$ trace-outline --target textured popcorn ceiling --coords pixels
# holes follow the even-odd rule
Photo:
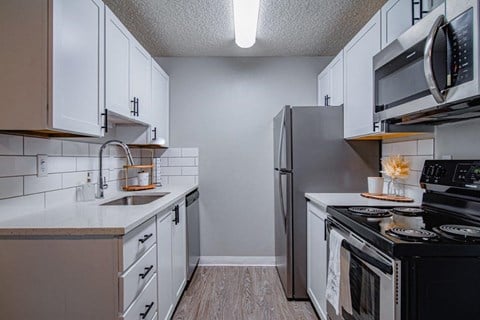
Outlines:
[[[149,52],[154,56],[300,56],[335,55],[372,16],[384,4],[386,0],[261,0],[256,44],[252,48],[246,49],[239,48],[234,44],[233,10],[232,0],[105,0],[105,2]]]

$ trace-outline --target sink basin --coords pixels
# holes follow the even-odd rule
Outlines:
[[[153,195],[139,195],[127,196],[117,199],[101,204],[101,206],[121,206],[142,205],[147,204],[159,199],[170,193],[167,192],[165,193],[160,193]]]

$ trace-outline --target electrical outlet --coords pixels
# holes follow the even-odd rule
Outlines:
[[[44,177],[48,176],[48,155],[39,155],[41,154],[37,155],[37,176],[40,177]]]

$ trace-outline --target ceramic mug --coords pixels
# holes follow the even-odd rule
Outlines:
[[[138,185],[141,186],[148,186],[149,184],[149,172],[139,172],[138,175]]]
[[[382,177],[368,177],[368,191],[370,194],[379,195],[383,194],[384,178]]]

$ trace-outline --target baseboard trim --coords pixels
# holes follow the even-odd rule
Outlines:
[[[201,266],[275,266],[275,256],[201,256],[199,264]]]

